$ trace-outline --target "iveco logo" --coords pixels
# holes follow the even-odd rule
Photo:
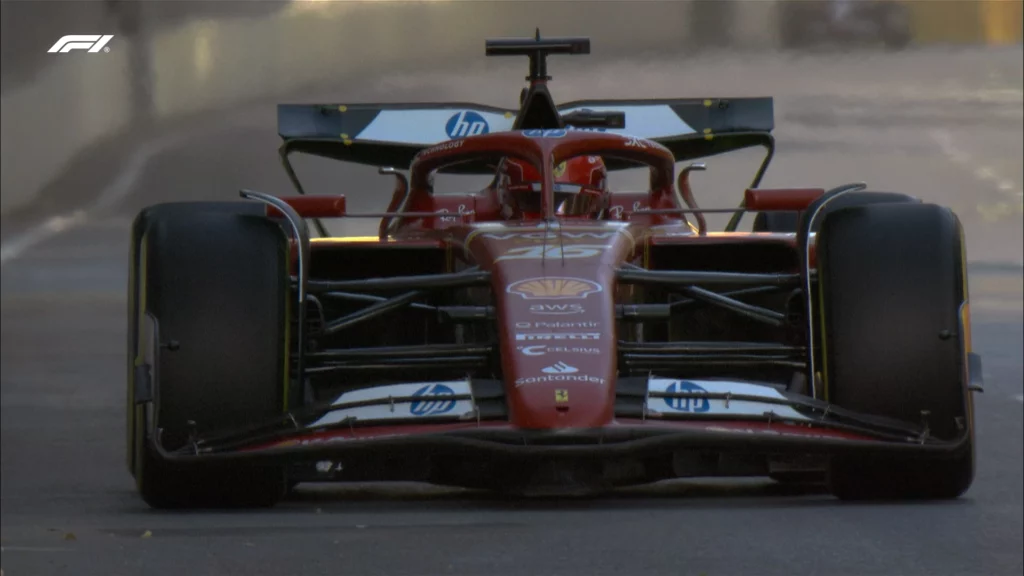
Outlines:
[[[542,372],[549,374],[570,374],[578,372],[578,369],[564,362],[560,361],[552,365],[542,369]]]
[[[411,413],[415,416],[427,416],[444,414],[453,410],[457,403],[454,399],[445,399],[437,397],[452,396],[456,395],[450,387],[440,384],[424,385],[411,395],[411,396],[425,399],[413,401],[410,408]]]

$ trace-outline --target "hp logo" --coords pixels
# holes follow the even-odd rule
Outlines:
[[[677,411],[686,412],[701,413],[708,412],[710,407],[708,398],[694,398],[664,398],[666,405],[670,408]],[[679,381],[671,384],[666,390],[667,393],[696,393],[707,392],[701,387],[688,381]]]
[[[453,115],[446,123],[446,132],[450,138],[459,138],[489,133],[489,126],[487,121],[478,113],[471,111],[465,111]]]
[[[456,407],[456,400],[447,400],[436,398],[438,396],[454,396],[455,394],[451,388],[442,384],[431,384],[419,388],[412,396],[417,397],[432,396],[433,398],[413,401],[410,410],[413,416],[427,416],[444,414],[451,411]]]

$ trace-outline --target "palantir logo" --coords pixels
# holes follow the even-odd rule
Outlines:
[[[451,388],[442,384],[432,384],[421,387],[411,395],[415,397],[429,397],[422,400],[413,401],[410,408],[411,413],[415,416],[427,416],[444,414],[454,409],[456,405],[456,400],[439,399],[437,396],[454,396],[455,394]]]
[[[109,52],[110,48],[105,46],[113,37],[113,35],[67,35],[59,39],[48,51],[48,53],[65,53],[75,50],[86,50],[90,53],[97,53],[101,51]]]
[[[684,412],[704,413],[710,410],[709,400],[706,398],[698,398],[690,397],[680,398],[666,397],[664,400],[667,406],[674,410]],[[666,388],[666,392],[671,394],[678,393],[706,393],[707,391],[701,387],[691,382],[685,381],[678,381],[673,383]]]
[[[446,123],[446,132],[450,138],[458,138],[489,133],[489,124],[480,114],[473,111],[463,111],[452,116]]]

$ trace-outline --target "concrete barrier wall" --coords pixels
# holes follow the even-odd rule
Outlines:
[[[71,54],[48,67],[32,80],[3,94],[0,110],[3,119],[0,123],[0,173],[2,177],[0,203],[3,213],[27,202],[66,166],[72,158],[91,143],[107,135],[123,129],[130,120],[126,111],[129,101],[126,51],[106,53],[102,61],[85,54]]]
[[[777,2],[765,0],[756,2],[657,2],[635,1],[607,2],[317,2],[299,1],[239,17],[220,14],[190,21],[180,16],[170,27],[159,21],[145,23],[143,36],[116,36],[109,54],[44,54],[45,70],[21,85],[4,91],[2,98],[2,210],[4,214],[26,202],[90,143],[124,129],[139,111],[138,85],[144,86],[150,120],[159,121],[182,114],[226,107],[247,101],[293,95],[303,86],[337,84],[344,78],[373,78],[384,73],[465,68],[484,64],[483,42],[486,37],[530,35],[539,22],[545,36],[587,35],[593,39],[591,60],[671,55],[711,45],[763,50],[777,46]],[[975,40],[1013,38],[1020,21],[1020,2],[913,2],[915,34],[923,43],[962,38],[964,28],[978,31]],[[44,52],[58,35],[30,49]],[[77,3],[106,11],[102,2]],[[113,22],[102,13],[94,21]],[[238,1],[217,6],[247,5]]]
[[[590,3],[429,2],[403,3],[400,9],[389,3],[349,3],[299,2],[272,18],[197,22],[159,35],[154,39],[152,53],[154,70],[156,109],[159,114],[173,114],[229,104],[255,95],[270,96],[294,92],[297,86],[320,83],[346,77],[373,77],[375,72],[415,72],[425,69],[457,68],[483,59],[485,37],[532,35],[536,22],[543,22],[543,35],[587,35],[593,39],[593,57],[634,56],[644,51],[661,52],[683,50],[687,3],[594,2]],[[635,18],[637,10],[645,14],[642,20]]]
[[[251,100],[293,94],[304,85],[337,84],[340,78],[373,77],[375,73],[459,67],[483,59],[483,39],[489,36],[530,36],[537,22],[543,22],[544,35],[590,35],[596,57],[633,56],[646,50],[659,53],[683,49],[688,2],[599,2],[582,4],[574,2],[418,2],[404,3],[294,2],[274,12],[238,17],[220,15],[169,26],[144,21],[142,36],[115,36],[110,53],[45,55],[45,51],[63,32],[44,31],[42,39],[18,46],[18,51],[36,50],[43,56],[32,60],[43,71],[2,94],[2,210],[4,214],[26,203],[90,143],[124,129],[137,111],[133,85],[142,76],[154,121]],[[98,33],[113,33],[113,19],[102,2],[80,3],[75,10],[88,6]],[[5,61],[19,55],[6,53]],[[46,3],[36,3],[43,12]]]

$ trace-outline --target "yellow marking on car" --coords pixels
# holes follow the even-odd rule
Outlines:
[[[148,247],[149,233],[147,230],[140,240],[141,253],[139,259],[139,266],[138,275],[139,279],[138,332],[139,336],[136,347],[134,364],[138,365],[143,359],[140,353],[143,341],[143,321],[148,302],[147,292],[148,260]],[[134,397],[132,407],[134,411],[133,428],[134,452],[134,474],[137,488],[140,492],[143,488],[144,473],[141,467],[144,458],[147,433],[145,428],[146,408],[140,404],[134,404]],[[134,369],[130,385],[134,391]],[[140,433],[139,428],[140,424],[144,426]]]
[[[383,240],[377,236],[354,236],[350,237],[339,237],[317,238],[310,238],[310,244],[321,243],[336,243],[340,242],[363,243],[367,242],[380,243],[393,242],[393,240],[387,239]]]

